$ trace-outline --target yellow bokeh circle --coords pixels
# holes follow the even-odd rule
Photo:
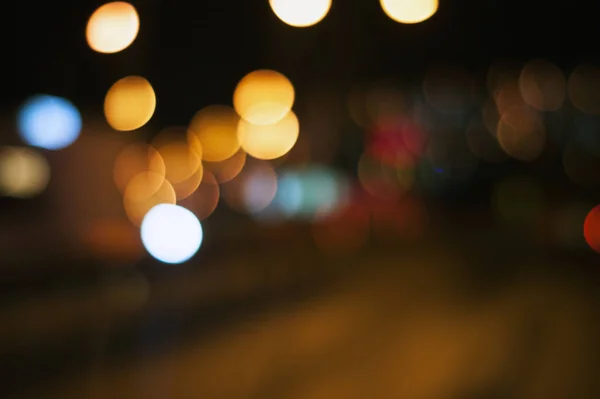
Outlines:
[[[295,93],[294,88],[290,80],[281,73],[271,70],[258,70],[248,74],[240,81],[235,89],[233,101],[236,112],[245,120],[253,124],[260,125],[268,125],[279,121],[290,111],[293,105],[295,97]]]
[[[106,119],[110,126],[116,130],[123,131],[131,131],[139,128],[145,125],[151,118],[154,113],[156,106],[156,98],[155,93],[150,83],[145,78],[138,76],[129,76],[119,80],[113,84],[107,93],[104,103],[104,110]]]
[[[240,174],[246,164],[247,156],[246,152],[241,149],[231,157],[223,161],[217,162],[204,162],[203,164],[206,168],[209,171],[213,174],[219,184],[225,183],[230,181]]]
[[[164,177],[165,175],[165,164],[159,152],[152,146],[146,143],[136,142],[126,146],[120,151],[115,160],[113,172],[114,181],[119,191],[124,192],[127,185],[133,177],[143,172],[153,172]]]
[[[140,24],[138,14],[134,6],[126,2],[118,2],[106,3],[98,8],[89,18],[86,30],[86,38],[89,45],[93,50],[102,53],[115,53],[123,50],[130,46],[137,36]]]
[[[152,172],[142,172],[131,179],[124,191],[123,200],[124,209],[128,217],[133,224],[140,226],[143,219],[147,212],[155,206],[164,203],[175,204],[176,200],[176,194],[174,188],[162,175]]]
[[[211,105],[201,110],[194,115],[189,127],[189,134],[193,134],[200,143],[202,150],[202,154],[203,160],[211,162],[219,162],[227,159],[234,155],[240,148],[237,136],[237,127],[240,119],[234,109],[228,106],[222,105]],[[189,142],[194,143],[193,137]]]
[[[282,120],[270,125],[255,125],[243,120],[240,123],[238,129],[238,139],[242,148],[251,156],[258,159],[267,160],[275,159],[283,156],[291,150],[297,141],[300,129],[298,119],[291,110]]]
[[[168,181],[173,184],[177,184],[182,183],[193,176],[202,166],[200,154],[186,143],[182,141],[177,141],[158,147],[158,150],[164,161],[166,168],[166,172],[165,176]]]

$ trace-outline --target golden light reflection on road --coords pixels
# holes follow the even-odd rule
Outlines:
[[[592,300],[561,278],[536,274],[505,282],[494,288],[494,295],[465,292],[465,279],[458,259],[445,252],[414,255],[414,251],[407,256],[389,258],[384,253],[352,262],[364,265],[324,291],[289,304],[285,303],[228,323],[209,333],[178,342],[166,351],[115,364],[98,363],[93,370],[53,382],[52,386],[36,389],[48,398],[76,399],[92,392],[96,396],[106,396],[111,392],[130,398],[145,398],[149,392],[175,396],[289,398],[327,398],[362,399],[366,397],[420,399],[426,397],[464,397],[473,392],[495,392],[501,389],[511,393],[511,397],[550,397],[554,393],[584,398],[586,393],[594,391],[594,354],[588,348],[597,346]],[[126,301],[132,306],[146,302],[157,287],[137,278],[129,278],[121,284],[111,284],[105,293],[113,305]],[[508,375],[519,378],[520,385],[505,384],[502,377]],[[184,286],[198,290],[199,284],[190,282]],[[529,366],[526,372],[519,367],[525,360]],[[30,306],[31,315],[40,310]],[[90,309],[89,302],[79,310]],[[540,345],[532,347],[532,339]]]

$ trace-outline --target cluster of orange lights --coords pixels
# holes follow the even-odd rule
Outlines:
[[[115,183],[122,193],[125,210],[131,222],[139,226],[147,212],[160,203],[183,204],[197,215],[200,220],[207,218],[215,210],[221,196],[236,209],[255,211],[265,208],[274,197],[276,188],[276,176],[272,168],[266,161],[282,157],[292,149],[298,139],[300,128],[298,120],[292,109],[295,96],[293,85],[283,74],[269,70],[259,70],[246,75],[236,87],[233,97],[233,107],[226,105],[210,105],[198,111],[186,126],[175,126],[164,129],[157,134],[150,143],[136,142],[124,148],[115,161],[114,174]],[[146,79],[139,77],[129,77],[120,80],[110,88],[105,101],[105,115],[110,125],[117,130],[126,131],[136,130],[148,122],[156,104],[153,90]],[[248,203],[243,194],[244,180],[249,177],[248,173],[240,174],[245,167],[248,154],[261,162],[262,167],[271,173],[271,188],[263,192],[258,205]],[[236,186],[239,192],[232,191],[231,186]]]
[[[365,147],[357,162],[355,171],[361,190],[369,195],[369,211],[351,204],[314,223],[316,244],[343,247],[345,252],[363,242],[371,225],[384,229],[390,226],[418,234],[425,224],[426,212],[412,194],[418,182],[434,188],[444,175],[456,181],[464,180],[475,172],[478,162],[496,163],[512,158],[522,162],[534,162],[543,155],[551,136],[549,116],[560,115],[568,107],[583,115],[600,115],[600,69],[582,64],[567,77],[560,68],[547,60],[533,60],[520,67],[494,65],[487,74],[485,88],[486,101],[481,109],[477,108],[481,92],[472,77],[460,68],[431,68],[425,73],[420,100],[416,101],[391,85],[380,85],[367,92],[358,91],[351,93],[348,110],[350,118],[367,132]],[[301,124],[294,110],[296,91],[288,77],[274,70],[260,69],[249,73],[240,79],[232,94],[232,104],[212,104],[199,110],[180,126],[171,126],[158,131],[149,143],[134,139],[121,150],[114,163],[114,182],[122,197],[124,210],[131,223],[139,227],[150,210],[160,204],[178,204],[193,212],[200,221],[209,218],[222,200],[237,211],[265,216],[280,198],[278,166],[300,139]],[[149,125],[159,103],[151,82],[142,76],[131,75],[118,78],[107,90],[103,106],[105,120],[113,130],[133,135]],[[86,39],[91,49],[99,53],[113,54],[124,50],[134,43],[140,29],[140,18],[134,6],[118,1],[102,5],[91,16],[86,27]],[[0,189],[9,192],[20,189],[28,196],[48,183],[48,172],[37,179],[10,180],[4,173],[9,162],[20,167],[24,177],[29,171],[48,168],[34,153],[12,150],[0,152]],[[332,7],[332,0],[268,0],[274,14],[288,25],[301,28],[311,26],[324,19]],[[574,138],[570,137],[561,154],[565,173],[576,183],[589,186],[600,182],[600,154],[591,153]],[[492,197],[492,207],[500,219],[523,221],[531,209],[514,207],[510,199],[516,191],[524,196],[523,204],[538,204],[539,193],[520,183],[498,186]],[[415,24],[429,19],[438,9],[438,0],[381,0],[382,9],[393,20],[406,24]],[[584,237],[590,247],[600,252],[600,211],[598,206],[588,213],[583,225]],[[448,130],[461,130],[462,136],[434,134],[436,123]],[[407,210],[391,212],[388,204],[399,204]],[[293,194],[300,183],[292,178],[289,188]],[[451,125],[464,116],[470,121],[466,125]]]
[[[139,225],[145,214],[158,203],[184,203],[204,219],[214,211],[221,196],[232,208],[257,213],[268,207],[277,192],[277,176],[269,161],[280,159],[292,150],[299,137],[300,125],[294,110],[295,89],[287,77],[273,70],[257,70],[243,77],[235,88],[232,105],[211,105],[198,111],[186,126],[170,128],[160,132],[151,143],[134,143],[124,149],[115,162],[115,183],[122,193],[126,213],[134,224]],[[423,158],[430,163],[434,175],[449,170],[466,176],[474,171],[477,159],[489,162],[500,162],[509,157],[529,163],[540,157],[545,148],[548,135],[543,114],[560,111],[568,97],[577,109],[589,114],[600,114],[600,102],[594,85],[600,72],[592,67],[583,65],[574,70],[568,80],[559,68],[546,60],[534,60],[517,69],[494,65],[486,76],[489,98],[479,118],[467,126],[465,143],[473,159],[448,162],[457,153],[455,142],[428,140],[428,129],[413,115],[407,118],[405,98],[401,92],[379,87],[365,97],[362,111],[356,109],[356,101],[350,102],[350,115],[361,126],[370,128],[373,133],[358,163],[357,176],[362,188],[371,195],[382,200],[398,200],[410,192],[418,178],[418,161]],[[104,105],[106,120],[113,129],[120,131],[134,131],[149,123],[156,108],[156,96],[149,81],[139,76],[128,76],[119,80],[108,90]],[[139,18],[135,9],[127,3],[115,2],[100,7],[89,19],[87,37],[90,48],[103,53],[113,53],[125,49],[134,41],[139,29]],[[423,93],[428,105],[442,114],[459,114],[469,107],[474,97],[473,79],[464,71],[459,69],[429,68],[423,83]],[[289,25],[296,27],[312,26],[322,20],[331,9],[331,0],[270,0],[270,5],[276,16]],[[382,0],[381,5],[386,14],[396,21],[410,24],[426,20],[437,11],[437,0],[405,1]],[[569,146],[564,155],[565,171],[575,180],[585,180],[586,168],[580,166],[583,158]],[[262,195],[249,194],[245,188],[251,180]],[[592,234],[591,222],[586,222],[586,238]],[[482,135],[481,130],[487,130],[490,135]],[[247,165],[247,156],[254,160]]]
[[[169,127],[158,132],[151,142],[134,141],[121,150],[114,163],[114,181],[122,196],[125,213],[134,225],[140,226],[150,210],[160,204],[178,204],[190,210],[202,221],[213,213],[222,197],[234,209],[255,213],[267,207],[274,198],[277,185],[277,176],[270,161],[284,157],[295,145],[300,133],[300,122],[292,109],[295,101],[295,90],[289,79],[281,73],[271,70],[257,70],[243,77],[235,88],[232,105],[218,104],[205,107],[192,116],[186,125]],[[156,95],[151,83],[145,77],[132,75],[120,78],[107,91],[104,102],[105,119],[112,129],[122,132],[134,132],[148,125],[157,107]],[[100,53],[111,54],[124,50],[134,42],[140,28],[139,16],[135,8],[127,2],[111,2],[100,7],[91,15],[85,32],[90,48]],[[248,189],[251,184],[260,189]]]
[[[123,149],[115,161],[114,170],[115,183],[123,195],[124,208],[131,222],[139,226],[147,212],[156,205],[163,203],[179,203],[183,201],[203,219],[209,216],[215,209],[220,197],[219,185],[233,181],[245,166],[247,154],[259,160],[271,160],[282,157],[292,149],[299,136],[300,124],[292,109],[295,97],[294,87],[287,77],[275,71],[259,70],[246,75],[236,87],[233,97],[233,107],[226,105],[213,105],[203,108],[194,115],[186,126],[168,128],[159,132],[151,143],[136,142]],[[126,76],[115,82],[108,90],[104,102],[104,114],[107,122],[116,131],[133,132],[147,125],[154,113],[157,105],[155,92],[150,82],[142,76]],[[108,54],[122,51],[133,43],[139,30],[139,18],[134,6],[124,2],[112,2],[99,7],[89,19],[86,34],[90,47],[97,52]]]

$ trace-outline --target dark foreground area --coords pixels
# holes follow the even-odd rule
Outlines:
[[[64,398],[339,398],[474,399],[478,398],[591,399],[600,396],[600,275],[589,261],[535,247],[508,236],[437,232],[420,241],[397,243],[373,243],[358,254],[330,258],[291,240],[286,248],[279,242],[271,247],[215,251],[211,259],[199,259],[212,267],[191,264],[167,269],[152,265],[115,269],[70,280],[63,278],[61,285],[15,289],[3,301],[1,338],[3,397]]]

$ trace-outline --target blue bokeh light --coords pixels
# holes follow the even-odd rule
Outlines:
[[[296,214],[302,208],[303,193],[302,180],[298,174],[290,171],[286,171],[281,174],[278,183],[278,189],[274,201],[278,208],[288,217]]]
[[[294,171],[283,171],[280,175],[277,193],[273,202],[280,212],[287,217],[303,220],[310,220],[325,216],[344,204],[349,194],[346,180],[339,174],[324,166],[314,166],[307,169]]]
[[[314,166],[306,170],[301,174],[302,186],[302,204],[297,216],[311,218],[318,213],[326,214],[333,210],[338,204],[342,202],[344,196],[343,187],[343,183],[342,178],[328,168],[320,166]]]
[[[58,150],[70,146],[78,137],[82,127],[81,115],[75,106],[69,101],[63,98],[49,95],[38,95],[31,98],[23,104],[18,114],[18,126],[21,137],[29,145],[49,150]]]

